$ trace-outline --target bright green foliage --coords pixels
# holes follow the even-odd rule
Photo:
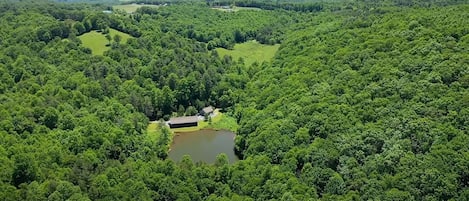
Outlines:
[[[1,200],[467,200],[469,196],[469,90],[468,62],[469,26],[469,6],[455,1],[390,1],[337,3],[309,13],[314,6],[293,5],[292,9],[306,12],[282,10],[242,10],[235,12],[220,12],[200,3],[173,5],[162,8],[141,8],[134,14],[103,14],[105,6],[81,4],[59,4],[31,1],[0,3],[0,196]],[[219,155],[215,164],[194,163],[187,155],[179,164],[167,159],[171,133],[162,120],[178,114],[192,114],[209,105],[224,109],[225,118],[213,117],[211,126],[236,129],[235,147],[242,160],[228,165],[225,154]],[[236,44],[254,39],[264,44],[281,44],[272,60],[250,62],[219,55],[212,47],[236,48]],[[101,33],[103,44],[112,43],[102,55],[95,55],[77,35],[96,30],[113,32],[117,30],[132,36],[122,41],[107,39]],[[149,120],[160,120],[157,126],[148,127]],[[279,0],[280,8],[289,5]]]
[[[274,64],[258,72],[255,79],[247,85],[246,101],[242,103],[238,112],[241,117],[237,147],[245,157],[260,155],[269,155],[272,163],[296,162],[297,169],[302,169],[300,176],[306,184],[312,184],[324,199],[341,200],[344,196],[356,190],[361,199],[396,200],[420,200],[425,199],[446,200],[457,197],[467,186],[467,175],[463,169],[455,167],[459,160],[465,160],[468,149],[457,145],[467,141],[466,116],[468,89],[461,86],[461,78],[465,77],[469,68],[465,54],[466,47],[459,38],[468,34],[467,5],[423,9],[419,8],[381,8],[383,12],[365,11],[361,17],[349,17],[346,13],[339,14],[323,13],[313,18],[318,24],[303,23],[298,30],[291,33],[278,52]],[[290,146],[290,139],[295,139],[296,146]]]
[[[186,37],[197,41],[205,43],[209,51],[217,47],[232,49],[236,43],[240,43],[255,39],[263,44],[277,44],[283,40],[283,33],[293,22],[292,16],[300,15],[292,12],[288,13],[284,11],[254,11],[244,10],[236,12],[222,12],[203,6],[196,6],[178,5],[172,6],[161,7],[157,9],[140,9],[136,12],[143,15],[140,19],[146,22],[151,18],[145,16],[145,14],[153,14],[152,19],[158,18],[158,21],[151,21],[154,23],[160,24],[162,32],[170,32],[179,34]]]

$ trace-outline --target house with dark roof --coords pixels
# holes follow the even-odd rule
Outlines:
[[[172,128],[190,127],[194,126],[198,126],[198,116],[187,116],[183,117],[179,117],[171,118],[168,123],[169,127]]]
[[[200,115],[205,116],[206,114],[209,115],[213,113],[214,112],[214,108],[211,106],[209,106],[204,108],[200,111]]]

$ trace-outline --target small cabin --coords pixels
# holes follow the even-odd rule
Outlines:
[[[211,106],[210,106],[203,108],[200,112],[201,115],[203,116],[207,115],[211,115],[214,111],[214,108]]]
[[[198,117],[196,116],[187,116],[185,117],[179,117],[171,118],[168,123],[169,127],[172,128],[190,127],[194,126],[198,126]]]

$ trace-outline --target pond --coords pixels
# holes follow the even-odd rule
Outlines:
[[[218,130],[204,129],[199,131],[180,133],[176,133],[173,139],[173,142],[170,148],[169,158],[175,161],[180,161],[184,155],[190,155],[194,163],[201,161],[207,163],[214,163],[217,155],[221,153],[225,153],[228,157],[230,163],[232,163],[239,160],[234,151],[234,139],[235,135],[233,132],[225,130]]]

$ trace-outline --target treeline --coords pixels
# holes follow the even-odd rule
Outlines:
[[[139,38],[129,40],[128,44],[113,43],[111,51],[104,55],[111,59],[100,60],[92,62],[88,59],[87,64],[76,68],[80,72],[75,77],[75,72],[67,72],[71,75],[63,85],[70,86],[70,90],[79,90],[86,96],[102,100],[106,97],[118,97],[123,104],[132,104],[137,110],[153,120],[163,118],[168,119],[174,111],[181,115],[192,115],[196,113],[202,108],[208,105],[228,107],[234,103],[229,94],[234,90],[228,90],[231,84],[224,84],[222,74],[231,73],[242,74],[233,62],[228,58],[221,60],[216,53],[209,54],[204,43],[196,43],[182,35],[169,31],[164,32],[159,30],[162,22],[169,25],[171,18],[162,21],[146,15],[126,16],[105,14],[100,11],[88,11],[82,21],[74,21],[70,19],[63,21],[32,11],[23,10],[34,18],[34,21],[25,14],[5,14],[4,19],[11,19],[5,25],[5,43],[10,55],[16,58],[20,53],[13,49],[19,43],[28,44],[42,55],[43,59],[50,59],[50,53],[44,50],[45,44],[40,42],[51,42],[65,38],[70,39],[76,47],[80,42],[75,36],[91,30],[104,30],[110,28],[114,28],[118,30],[135,28],[134,36]],[[83,88],[79,81],[84,78],[81,74],[95,81]],[[110,82],[122,83],[125,88],[126,95]],[[24,27],[14,28],[17,23],[23,19],[26,23]],[[88,49],[77,46],[77,50],[90,53]],[[17,81],[21,80],[22,73],[14,76]],[[69,63],[64,59],[53,63]],[[17,32],[22,32],[18,36],[12,37]],[[141,36],[142,32],[147,34]],[[22,72],[20,69],[14,71]]]
[[[284,11],[262,11],[250,12],[242,11],[229,13],[202,6],[175,5],[171,6],[163,7],[157,9],[146,7],[139,8],[134,18],[139,22],[144,23],[150,19],[161,19],[153,22],[159,24],[161,31],[167,33],[174,33],[207,44],[207,49],[211,50],[217,47],[222,47],[228,49],[232,49],[235,43],[241,43],[250,40],[256,40],[264,44],[275,44],[279,43],[283,40],[283,36],[290,26],[298,21],[295,16],[300,14],[291,13]],[[151,15],[143,19],[141,17],[146,14]]]
[[[207,0],[207,5],[212,6],[228,6],[249,7],[258,8],[266,10],[271,10],[282,9],[294,11],[305,12],[318,12],[324,10],[324,3],[316,2],[300,2],[302,3],[291,1],[256,1],[248,0],[234,1],[236,2],[230,1],[225,1]]]
[[[228,6],[249,7],[262,9],[267,10],[285,9],[286,10],[305,12],[318,12],[324,9],[324,3],[316,1],[308,2],[276,1],[275,2],[271,1],[254,1],[248,0],[234,1],[228,1],[206,0],[207,1],[199,0],[139,0],[134,0],[136,1],[126,2],[126,3],[149,4],[157,5],[161,5],[168,4],[166,5],[185,4],[191,3],[194,4],[199,4],[204,3],[208,6],[217,6],[215,7],[224,6]]]
[[[66,16],[62,15],[61,16],[59,11],[58,13],[61,17],[57,19],[66,18],[65,22],[59,22],[60,26],[64,29],[62,38],[68,37],[68,34],[80,35],[89,31],[94,30],[102,31],[106,29],[112,28],[131,35],[132,36],[137,37],[141,36],[141,32],[136,24],[136,22],[125,16],[120,16],[114,15],[112,16],[101,11],[91,13],[86,13],[85,16],[81,16],[84,18],[76,19],[71,19]],[[46,42],[52,39],[55,35],[51,28],[45,26],[41,31],[45,32],[45,33],[50,35],[50,37],[45,39]],[[50,34],[46,31],[50,30]],[[72,20],[71,22],[66,19]]]
[[[30,40],[36,40],[48,42],[57,37],[62,39],[71,36],[69,35],[76,36],[92,30],[103,30],[107,28],[112,28],[129,34],[135,37],[139,37],[141,34],[139,30],[133,21],[127,17],[119,16],[111,16],[101,12],[108,7],[103,5],[97,5],[93,6],[86,4],[56,4],[45,1],[47,2],[31,2],[25,1],[27,2],[13,3],[0,3],[0,12],[3,17],[7,17],[4,15],[17,15],[26,12],[43,15],[39,18],[53,17],[51,18],[47,18],[47,22],[39,22],[35,24],[28,23],[28,28],[36,29],[36,33],[30,34]]]
[[[280,171],[264,157],[241,162],[238,167],[229,166],[225,157],[220,156],[215,166],[204,164],[196,165],[188,158],[180,165],[166,159],[171,134],[164,126],[155,136],[147,134],[146,129],[149,119],[168,118],[175,115],[194,114],[201,108],[210,104],[218,107],[229,108],[238,101],[240,92],[256,69],[247,70],[242,63],[237,63],[228,57],[220,58],[215,51],[208,52],[205,44],[187,38],[176,33],[160,31],[159,19],[149,15],[142,15],[140,22],[129,16],[128,20],[137,25],[143,33],[140,37],[131,39],[125,44],[115,42],[104,56],[93,56],[87,48],[82,47],[79,40],[71,34],[53,38],[46,42],[37,38],[36,31],[62,22],[49,14],[30,9],[7,11],[1,15],[0,46],[0,100],[0,169],[0,197],[4,200],[190,200],[215,200],[223,198],[246,200],[260,192],[269,190],[270,186],[231,189],[230,184],[236,181],[231,178],[231,172],[238,169],[244,173],[235,177],[245,181],[235,182],[242,186],[257,186],[257,181],[247,179],[256,177],[265,181],[275,175],[277,181],[290,178],[291,174],[279,175]],[[87,13],[83,20],[90,19],[89,26],[99,28],[102,12],[83,9]],[[300,186],[296,193],[308,197],[306,188],[293,179],[288,189]],[[109,18],[119,17],[110,14]]]
[[[244,72],[241,68],[228,58],[221,59],[214,53],[210,54],[204,45],[175,34],[154,32],[155,20],[140,24],[131,17],[124,18],[125,26],[138,25],[142,32],[140,37],[131,40],[126,44],[114,43],[111,50],[103,56],[93,56],[88,49],[81,46],[79,39],[70,34],[42,40],[37,36],[38,31],[65,23],[42,10],[28,9],[27,5],[20,4],[21,9],[1,12],[0,49],[0,100],[0,169],[0,197],[4,200],[84,200],[115,199],[119,200],[152,199],[160,200],[186,198],[187,194],[175,192],[173,185],[186,181],[182,178],[176,178],[171,169],[179,167],[170,161],[163,161],[167,155],[171,133],[164,127],[154,136],[147,135],[146,129],[149,119],[156,120],[176,115],[193,114],[209,104],[219,107],[228,107],[233,104],[231,93],[235,92]],[[111,183],[105,175],[117,175],[131,169],[140,172],[142,166],[146,168],[167,166],[169,173],[161,169],[167,188],[155,183],[149,188],[145,186],[157,181],[153,179],[146,182],[131,175]],[[87,14],[83,18],[85,30],[106,27],[107,21],[119,20],[121,16],[103,15],[100,11],[88,10],[77,5]],[[184,189],[192,198],[200,200],[214,193],[215,181],[197,187],[212,189],[198,194],[196,186]],[[209,179],[217,177],[211,166],[205,165],[211,171],[205,176],[193,175],[194,180]],[[135,188],[134,193],[129,193],[128,188]],[[52,34],[56,29],[48,29]],[[221,75],[231,75],[229,79]],[[77,26],[77,20],[72,26]]]
[[[248,86],[243,100],[236,110],[240,126],[236,140],[237,149],[245,158],[262,155],[268,156],[272,163],[290,167],[299,179],[314,190],[322,200],[468,200],[468,146],[460,146],[469,143],[467,126],[469,114],[468,72],[469,64],[465,56],[469,37],[467,5],[446,7],[391,9],[385,14],[370,12],[355,17],[342,13],[322,13],[287,36],[272,65],[257,73]]]
[[[465,4],[467,0],[380,0],[382,1],[366,0],[351,1],[331,0],[322,1],[314,0],[278,0],[274,1],[270,0],[239,0],[235,1],[219,0],[135,0],[125,3],[151,4],[158,5],[169,4],[167,5],[176,4],[197,4],[204,3],[209,6],[230,6],[247,7],[258,8],[266,10],[272,10],[281,9],[302,12],[317,12],[325,10],[335,11],[339,10],[348,9],[352,7],[368,8],[373,8],[390,6],[405,7],[422,7],[443,6]]]
[[[389,6],[410,7],[424,7],[441,6],[456,5],[461,4],[465,4],[468,2],[464,0],[411,0],[394,0],[380,1],[360,0],[359,3],[366,6],[367,5],[375,5],[381,6],[385,5]]]
[[[49,13],[62,7],[57,4],[48,4],[47,12],[34,5],[21,4],[25,9],[7,9],[0,13],[0,146],[0,197],[4,200],[372,200],[467,200],[469,195],[468,157],[469,87],[467,52],[469,41],[468,5],[425,8],[387,7],[381,12],[350,9],[346,12],[321,12],[313,15],[289,11],[241,11],[234,13],[219,12],[202,5],[178,5],[133,15],[103,15],[100,10],[73,5],[85,14],[82,21],[84,27],[88,18],[90,27],[105,28],[114,20],[121,20],[124,27],[136,27],[141,35],[125,43],[113,42],[110,49],[101,56],[93,56],[73,34],[52,38],[46,42],[38,39],[38,30],[65,22]],[[171,135],[164,125],[156,134],[145,131],[149,120],[167,119],[172,116],[193,114],[206,105],[222,107],[235,117],[240,126],[236,139],[236,150],[244,159],[229,166],[226,156],[220,155],[214,164],[195,163],[188,157],[177,163],[166,159]],[[201,36],[234,37],[238,26],[242,34],[252,30],[256,36],[270,26],[277,32],[282,44],[273,61],[247,66],[226,56],[222,58],[207,48],[211,40],[204,41],[191,37],[190,30]],[[17,6],[0,4],[4,8]]]

